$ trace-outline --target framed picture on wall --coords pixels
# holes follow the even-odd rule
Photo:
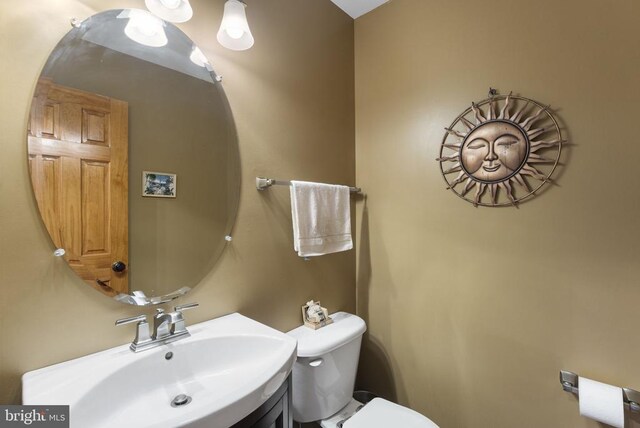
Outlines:
[[[146,171],[143,171],[142,176],[142,197],[151,197],[174,198],[176,197],[177,183],[177,175],[170,173]]]

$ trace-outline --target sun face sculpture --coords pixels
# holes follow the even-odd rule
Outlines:
[[[543,106],[532,100],[510,94],[506,96],[495,95],[472,106],[455,119],[447,131],[441,144],[439,162],[447,187],[459,196],[475,205],[489,206],[516,205],[521,201],[534,195],[550,178],[559,162],[563,141],[560,129],[548,106]]]

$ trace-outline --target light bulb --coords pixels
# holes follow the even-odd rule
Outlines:
[[[244,32],[245,31],[241,28],[235,27],[237,28],[229,28],[225,29],[226,32],[229,36],[230,37],[234,39],[239,39],[243,36]]]
[[[201,67],[209,68],[209,63],[206,57],[200,49],[196,46],[194,46],[190,55],[190,60],[195,64]]]
[[[117,18],[128,18],[129,20],[124,29],[125,34],[132,40],[143,45],[153,47],[160,47],[164,46],[169,42],[164,31],[164,23],[158,18],[146,11],[134,9],[129,9],[123,11]]]
[[[156,23],[146,18],[140,18],[134,24],[139,32],[144,35],[150,37],[158,33],[158,29]]]
[[[169,9],[175,9],[179,7],[182,1],[183,0],[160,0],[161,5]]]
[[[193,11],[189,2],[189,0],[145,0],[145,4],[148,10],[158,17],[169,22],[180,23],[188,21],[193,15]]]

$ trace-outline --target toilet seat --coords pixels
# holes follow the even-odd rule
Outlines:
[[[429,419],[419,413],[407,408],[380,398],[375,398],[344,423],[343,428],[387,428],[391,427],[414,428],[440,428]]]

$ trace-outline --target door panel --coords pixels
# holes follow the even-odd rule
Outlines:
[[[109,126],[108,122],[109,116],[101,112],[92,111],[84,109],[82,113],[83,115],[83,121],[82,142],[86,144],[86,143],[102,145],[108,145],[109,140],[108,136]]]
[[[58,138],[59,134],[58,130],[59,122],[59,104],[55,104],[47,103],[44,107],[43,114],[42,135],[51,138]]]
[[[107,253],[110,251],[109,228],[109,163],[104,162],[82,161],[82,174],[81,178],[82,188],[81,198],[83,218],[92,220],[83,222],[82,245],[82,255],[101,253]]]

